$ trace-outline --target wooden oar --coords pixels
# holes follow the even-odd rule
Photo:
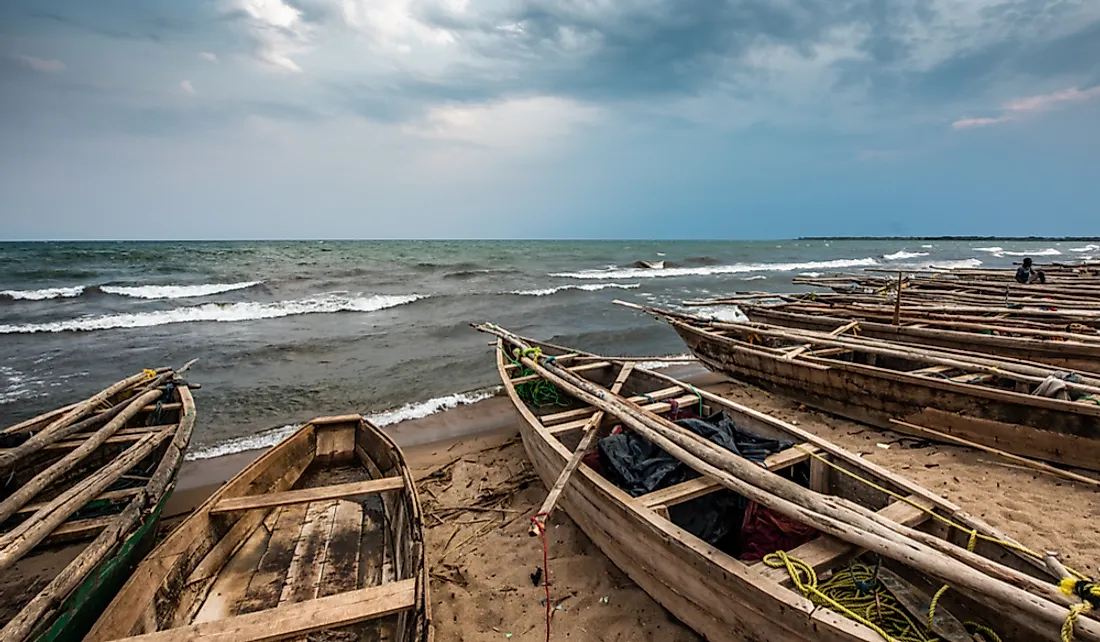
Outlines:
[[[534,536],[538,535],[541,526],[543,526],[553,510],[560,495],[571,476],[583,459],[591,445],[599,433],[598,429],[605,415],[605,411],[595,411],[584,428],[584,433],[572,456],[553,485],[539,510],[536,514],[529,530],[529,535]],[[633,364],[627,363],[621,369],[611,388],[612,392],[617,394],[635,368]]]

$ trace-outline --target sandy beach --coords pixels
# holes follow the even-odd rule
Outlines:
[[[528,535],[529,520],[544,498],[546,490],[533,473],[519,440],[512,407],[505,397],[494,398],[388,428],[415,470],[425,517],[437,641],[541,640],[545,638],[544,588],[531,577],[543,563],[541,541]],[[959,505],[1033,549],[1058,551],[1067,565],[1093,575],[1100,564],[1100,535],[1093,526],[1100,513],[1096,490],[1000,462],[995,457],[962,448],[928,443],[816,412],[755,387],[695,373],[695,384],[793,423],[907,477]],[[554,638],[608,642],[632,640],[694,640],[698,637],[672,617],[612,565],[563,512],[555,513],[548,524],[547,533]],[[186,463],[170,508],[169,526],[260,453],[250,452]],[[498,506],[503,510],[482,510],[483,505]]]

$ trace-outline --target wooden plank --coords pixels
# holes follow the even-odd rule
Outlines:
[[[773,471],[783,469],[805,461],[810,459],[811,453],[817,453],[821,451],[813,445],[804,444],[799,447],[792,447],[766,457],[764,463],[766,468]]]
[[[316,631],[344,626],[377,618],[412,609],[416,606],[416,579],[411,579],[379,586],[362,589],[269,610],[127,638],[132,642],[250,642],[271,641],[303,636]]]
[[[217,575],[193,621],[197,623],[220,620],[235,614],[239,604],[244,597],[254,570],[258,564],[265,550],[270,534],[266,527],[259,525],[252,532],[244,543],[232,556]]]
[[[363,508],[361,504],[348,501],[338,501],[335,513],[333,526],[329,541],[329,550],[321,577],[318,597],[322,597],[355,590],[358,585],[360,549],[363,525]]]
[[[948,371],[954,369],[954,366],[936,365],[938,366],[923,367],[909,372],[909,374],[920,375],[943,373]]]
[[[830,466],[816,457],[810,460],[809,488],[820,493],[827,494],[830,488],[830,477],[831,473]],[[821,457],[828,459],[829,454],[822,454]]]
[[[568,368],[565,369],[575,374],[578,373],[610,367],[612,363],[608,361],[599,361]],[[541,379],[540,375],[535,374],[517,378],[511,380],[512,385],[516,385]]]
[[[107,491],[97,496],[92,501],[128,499],[142,492],[143,487],[130,488],[112,491]],[[47,505],[48,502],[40,502],[32,504],[27,504],[15,513],[17,515],[25,513],[33,513]]]
[[[404,483],[401,477],[386,477],[386,478],[328,486],[323,486],[314,488],[229,498],[220,501],[211,508],[211,514],[225,513],[324,501],[404,489]]]
[[[118,514],[65,522],[53,531],[41,542],[38,546],[49,546],[91,538],[117,518]]]
[[[581,408],[544,415],[540,417],[541,421],[544,426],[549,426],[567,421],[590,417],[594,410],[590,408]],[[646,395],[637,395],[627,399],[634,403],[638,403],[651,400],[656,401],[660,401],[683,394],[685,391],[683,387],[679,386],[674,386],[654,391]]]
[[[280,606],[290,603],[312,600],[316,598],[322,572],[324,565],[337,504],[335,500],[329,501],[313,502],[308,504],[306,518],[287,574],[287,578],[279,602]]]
[[[170,403],[165,403],[160,405],[160,409],[163,411],[179,410],[182,406],[182,404],[178,402],[172,402]],[[143,413],[154,412],[157,408],[157,404],[150,404],[142,407],[136,412]],[[107,409],[102,409],[94,411],[97,414],[101,414],[110,410],[109,408]]]
[[[812,541],[790,550],[787,554],[804,562],[819,572],[838,566],[859,555],[862,551],[857,547],[836,538],[826,535],[822,535]],[[878,511],[878,515],[912,528],[931,518],[927,513],[903,501],[896,501]],[[786,568],[770,568],[758,563],[753,567],[760,569],[761,573],[774,581],[786,584],[791,582]],[[919,502],[921,498],[910,495],[908,499]]]
[[[308,422],[310,424],[314,426],[323,426],[332,424],[355,423],[362,421],[362,416],[355,414],[348,414],[346,415],[330,416],[314,418]]]
[[[270,539],[254,573],[249,582],[243,599],[235,613],[242,614],[277,607],[296,545],[301,533],[306,513],[306,506],[302,504],[295,504],[276,509],[277,513]]]
[[[686,502],[706,494],[724,488],[717,482],[707,477],[699,477],[665,488],[635,498],[645,506],[652,509],[661,506],[670,506]],[[809,459],[810,454],[800,448],[792,447],[769,456],[765,460],[765,467],[774,471],[795,465]],[[820,451],[816,447],[808,445],[802,447],[813,452]]]

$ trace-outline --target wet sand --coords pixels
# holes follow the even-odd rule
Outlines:
[[[536,642],[545,638],[544,589],[533,582],[531,575],[543,563],[540,539],[527,536],[528,521],[545,497],[545,488],[532,472],[519,441],[513,409],[505,398],[498,398],[387,428],[402,446],[416,477],[426,515],[426,536],[432,573],[433,617],[439,642],[517,640]],[[1096,490],[1049,476],[1004,465],[993,456],[951,446],[937,445],[819,413],[757,388],[708,376],[697,380],[697,385],[796,424],[853,451],[950,499],[1035,550],[1059,550],[1066,564],[1094,576],[1100,563],[1100,536],[1095,527],[1100,509]],[[694,633],[676,621],[609,562],[564,513],[555,513],[547,530],[552,592],[554,638],[608,642],[697,640]],[[179,506],[198,501],[259,454],[255,451],[189,463],[180,477]],[[456,511],[444,507],[476,505],[487,501],[501,511]]]

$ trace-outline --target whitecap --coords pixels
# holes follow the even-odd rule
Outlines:
[[[508,291],[503,294],[530,296],[546,296],[567,290],[597,291],[609,288],[626,289],[637,289],[641,284],[630,284],[607,283],[603,284],[567,285],[541,289]]]
[[[824,274],[821,272],[803,272],[798,274],[801,276],[813,278],[822,276]]]
[[[1033,250],[1013,251],[1005,250],[1000,254],[1011,256],[1057,256],[1062,254],[1061,251],[1054,248],[1047,248],[1045,249]]]
[[[999,253],[1004,251],[1004,248],[999,246],[992,246],[988,247],[980,247],[970,248],[974,251],[979,251],[993,253]]]
[[[62,321],[20,325],[0,325],[0,334],[102,330],[107,329],[148,327],[187,322],[233,322],[279,318],[295,315],[344,312],[370,312],[410,303],[424,297],[417,295],[391,295],[351,296],[346,293],[331,293],[303,299],[268,303],[248,302],[226,304],[212,303],[195,306],[174,308],[169,310],[84,317]]]
[[[944,269],[948,270],[953,269],[976,268],[982,266],[982,261],[975,258],[969,258],[960,260],[949,260],[937,261],[933,264],[926,264],[919,267],[923,268],[940,269]]]
[[[421,418],[460,406],[476,403],[491,398],[501,390],[500,385],[492,388],[448,395],[419,402],[405,404],[399,408],[369,415],[368,419],[379,426],[387,426],[405,421]]]
[[[370,415],[366,417],[378,426],[386,426],[413,419],[417,419],[460,406],[479,402],[494,396],[500,389],[500,385],[492,388],[448,395],[421,402],[407,404],[399,408]],[[193,449],[186,456],[186,460],[201,460],[274,446],[288,437],[301,428],[303,424],[288,424],[248,435],[227,440],[205,448]]]
[[[49,288],[34,290],[6,290],[0,291],[0,297],[5,297],[16,300],[27,300],[32,301],[45,300],[59,298],[71,298],[79,296],[83,293],[85,288],[82,286],[71,287]]]
[[[877,261],[872,257],[857,259],[841,259],[800,263],[770,263],[721,265],[686,268],[667,268],[659,270],[613,267],[601,270],[585,270],[574,272],[553,273],[549,276],[578,279],[641,278],[654,278],[715,275],[765,271],[789,271],[868,266],[878,265]]]
[[[742,278],[743,281],[747,281],[764,280],[768,278],[766,275],[756,275],[750,276]]]
[[[1089,244],[1083,247],[1074,248],[1070,248],[1069,251],[1074,252],[1090,252],[1100,250],[1100,245]]]
[[[167,285],[159,286],[155,285],[139,286],[103,286],[99,289],[105,293],[144,299],[170,299],[206,296],[253,287],[262,283],[262,281],[249,281],[233,283],[219,283],[192,285]]]
[[[930,255],[926,252],[911,252],[903,250],[894,253],[882,255],[885,260],[898,260],[916,258]]]

